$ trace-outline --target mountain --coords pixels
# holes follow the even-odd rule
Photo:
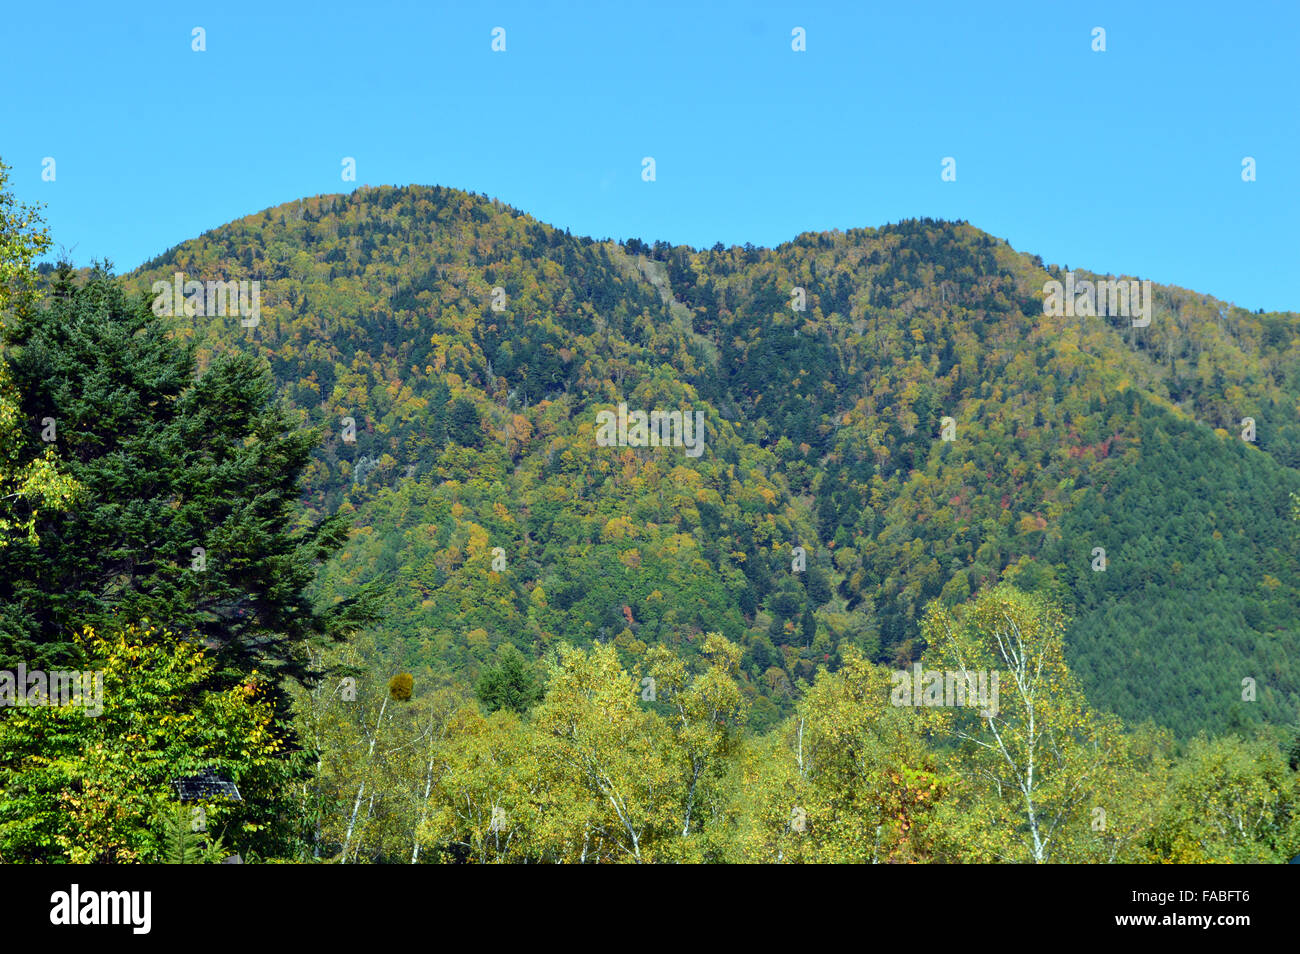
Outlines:
[[[1001,579],[1058,597],[1072,617],[1066,649],[1091,703],[1133,722],[1151,719],[1184,735],[1260,721],[1291,723],[1300,704],[1300,567],[1290,494],[1300,492],[1300,315],[1251,313],[1189,290],[1153,283],[1149,325],[1121,317],[1048,317],[1044,285],[1106,277],[1046,264],[963,222],[912,220],[880,228],[803,234],[775,249],[600,241],[568,235],[493,199],[448,188],[408,186],[302,199],[243,218],[175,247],[125,278],[142,295],[182,274],[184,281],[260,281],[260,315],[251,328],[234,315],[174,317],[175,334],[199,341],[201,360],[237,348],[266,358],[282,399],[325,435],[303,489],[307,512],[354,511],[356,530],[319,585],[318,597],[332,601],[377,578],[392,580],[388,618],[375,635],[413,671],[474,681],[507,642],[532,656],[560,642],[610,641],[631,662],[662,642],[689,656],[710,630],[744,645],[741,671],[754,729],[774,725],[820,667],[837,668],[848,645],[899,667],[920,656],[920,613],[930,600],[957,601]],[[704,447],[640,446],[607,423],[625,410],[700,413]]]

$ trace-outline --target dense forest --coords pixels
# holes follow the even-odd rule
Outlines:
[[[50,243],[37,215],[6,193],[0,173],[0,666],[102,672],[103,714],[50,705],[0,708],[0,861],[217,860],[376,862],[1284,861],[1300,851],[1300,526],[1300,315],[1251,313],[1181,288],[1155,285],[1153,319],[1045,316],[1044,285],[1067,274],[963,222],[914,220],[874,229],[803,234],[776,249],[602,241],[568,235],[490,198],[440,187],[372,188],[299,200],[214,229],[119,277],[108,266],[35,265]],[[601,416],[630,409],[700,415],[704,451],[600,436]],[[172,282],[259,282],[257,320],[155,307]],[[937,704],[920,686],[922,672],[1001,675],[994,705]],[[180,804],[171,780],[209,770],[237,784],[241,797]],[[918,689],[900,703],[898,682],[912,672]]]

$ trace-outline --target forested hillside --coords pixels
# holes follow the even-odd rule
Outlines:
[[[912,221],[882,228],[802,235],[775,249],[602,242],[570,236],[488,198],[444,188],[380,188],[301,200],[250,216],[177,247],[128,277],[127,286],[147,295],[156,280],[254,278],[263,281],[261,324],[245,329],[233,318],[174,319],[180,334],[197,342],[200,363],[235,349],[267,358],[279,392],[327,437],[308,470],[306,504],[315,515],[355,511],[356,531],[322,578],[318,596],[331,601],[378,577],[395,581],[379,638],[408,669],[473,681],[507,643],[534,659],[558,642],[611,642],[629,664],[659,643],[693,654],[703,633],[715,629],[744,648],[739,672],[757,730],[786,713],[820,667],[837,668],[848,645],[877,661],[900,665],[920,656],[920,612],[933,598],[956,603],[1001,578],[1058,597],[1072,616],[1066,647],[1090,700],[1128,720],[1152,719],[1181,735],[1257,720],[1291,723],[1300,704],[1300,577],[1288,495],[1300,488],[1300,341],[1296,314],[1251,314],[1197,293],[1158,285],[1149,327],[1113,317],[1045,317],[1042,286],[1063,273],[962,222]],[[598,447],[595,415],[623,403],[631,407],[703,410],[708,451],[693,459],[680,448]],[[1244,677],[1258,680],[1258,704],[1240,704]],[[1245,417],[1256,421],[1255,442],[1241,439]],[[953,418],[953,441],[941,440],[942,417]],[[802,546],[807,570],[792,573]]]
[[[1300,573],[1295,504],[1300,503],[1300,316],[1252,314],[1178,288],[1156,286],[1151,319],[1045,316],[1044,285],[1066,275],[965,224],[922,220],[848,233],[805,234],[776,249],[679,247],[573,238],[488,198],[442,188],[378,188],[293,202],[215,229],[122,277],[103,264],[35,266],[51,242],[36,211],[14,201],[0,163],[0,862],[324,862],[897,862],[1280,863],[1300,853]]]

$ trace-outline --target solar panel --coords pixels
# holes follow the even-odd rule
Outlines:
[[[242,801],[239,791],[234,783],[210,770],[196,775],[179,777],[172,780],[180,801],[185,802],[223,798],[235,801]]]

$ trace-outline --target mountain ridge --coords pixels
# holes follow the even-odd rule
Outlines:
[[[1047,319],[1042,286],[1066,272],[966,224],[919,219],[873,228],[804,233],[770,250],[746,245],[707,249],[573,237],[497,200],[443,187],[378,187],[300,200],[248,215],[172,248],[124,278],[141,294],[177,270],[196,280],[259,279],[266,298],[258,328],[242,329],[230,319],[177,319],[175,333],[199,340],[202,356],[235,347],[265,356],[283,397],[326,435],[303,494],[310,510],[355,509],[359,527],[320,589],[328,600],[376,575],[393,576],[400,596],[380,641],[401,646],[409,665],[473,677],[507,641],[535,654],[558,641],[613,640],[630,659],[658,640],[689,647],[697,633],[718,630],[742,643],[756,726],[771,724],[821,665],[835,666],[846,643],[900,666],[917,656],[919,612],[930,599],[956,600],[1001,578],[1053,592],[1077,614],[1069,645],[1091,699],[1129,719],[1152,718],[1186,732],[1255,717],[1233,699],[1245,674],[1226,672],[1221,660],[1267,660],[1259,707],[1270,722],[1295,718],[1300,630],[1293,613],[1297,559],[1288,495],[1300,489],[1300,315],[1251,313],[1200,293],[1154,283],[1155,316],[1147,329],[1103,318]],[[623,402],[639,408],[698,406],[705,413],[708,451],[698,463],[654,449],[596,447],[594,414]],[[1111,491],[1128,501],[1164,494],[1183,505],[1146,509],[1139,525],[1107,501]],[[1195,551],[1227,539],[1242,580]],[[1241,498],[1254,509],[1234,518],[1214,502]],[[1209,641],[1187,629],[1197,619],[1227,632]],[[1104,572],[1089,568],[1102,535],[1111,564]],[[1254,444],[1234,436],[1247,416],[1257,423]],[[808,571],[790,572],[796,546],[806,549]],[[1154,669],[1150,655],[1167,650],[1173,673]],[[356,443],[343,439],[344,417],[356,420]],[[942,419],[952,419],[956,440],[941,440]],[[1171,612],[1180,594],[1197,612]],[[1166,621],[1148,618],[1152,596]],[[508,570],[492,569],[497,546]]]

